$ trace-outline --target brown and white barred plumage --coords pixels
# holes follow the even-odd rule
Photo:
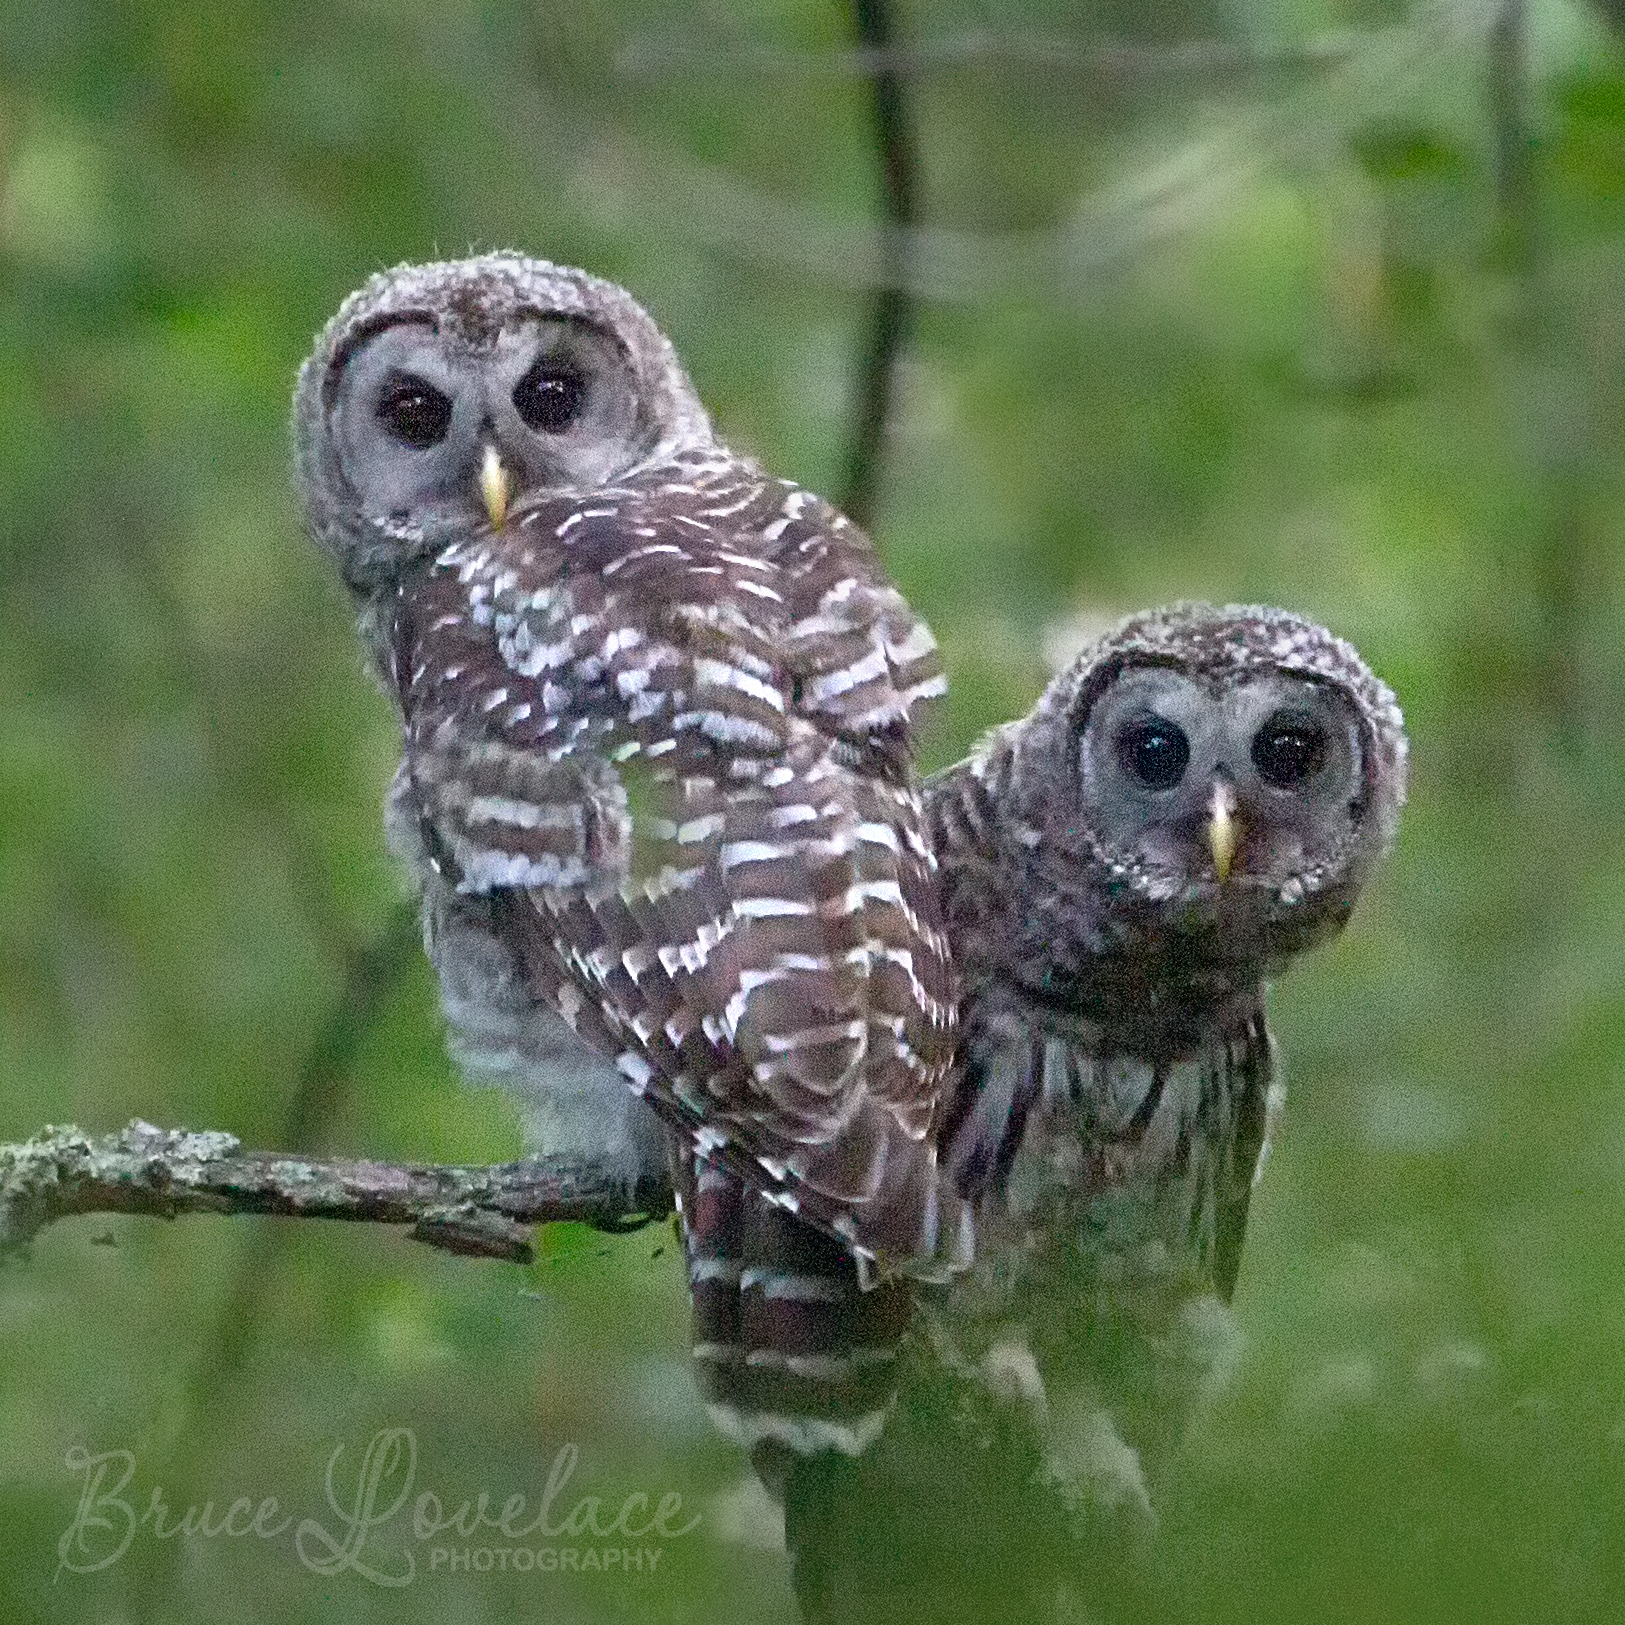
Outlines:
[[[503,935],[520,949],[533,989],[719,1166],[876,1256],[930,1259],[936,1247],[936,1183],[929,1136],[955,1020],[928,845],[907,754],[909,706],[939,685],[930,638],[858,553],[866,544],[823,504],[791,486],[750,474],[679,482],[668,467],[649,485],[596,493],[589,504],[548,501],[515,513],[505,532],[447,549],[394,608],[391,645],[405,722],[408,769],[447,866],[466,890],[512,893]],[[623,781],[642,769],[656,813],[634,818]]]
[[[719,1430],[750,1451],[765,1479],[776,1487],[789,1460],[828,1450],[856,1456],[880,1435],[896,1392],[898,1352],[914,1306],[909,1281],[895,1276],[864,1286],[851,1253],[842,1243],[769,1202],[712,1163],[684,1150],[679,1177],[693,1318],[693,1360],[699,1389]]]
[[[1030,1400],[1069,1380],[1088,1388],[1108,1327],[1153,1366],[1187,1307],[1205,1297],[1229,1300],[1239,1266],[1250,1192],[1281,1097],[1264,1008],[1265,979],[1344,924],[1369,873],[1391,841],[1405,786],[1405,738],[1395,702],[1345,642],[1287,612],[1193,605],[1133,618],[1058,677],[1029,717],[993,732],[971,757],[926,783],[928,823],[960,986],[961,1031],[952,1099],[941,1126],[943,1166],[976,1208],[976,1266],[945,1286],[923,1289],[935,1359],[949,1349],[971,1369],[1017,1352],[1036,1363]],[[1271,808],[1246,805],[1255,827],[1243,843],[1240,868],[1221,886],[1200,841],[1163,864],[1114,839],[1088,807],[1080,756],[1102,696],[1125,674],[1141,670],[1191,682],[1221,705],[1251,683],[1326,685],[1358,731],[1358,782],[1279,853],[1269,845]],[[796,1387],[758,1382],[743,1438],[853,1454],[880,1434],[907,1305],[866,1306],[850,1263],[835,1252],[789,1259],[780,1268],[819,1309],[817,1354]],[[719,1340],[735,1324],[743,1362],[792,1372],[802,1327],[726,1299],[717,1246],[695,1260],[708,1279],[696,1313]],[[802,1425],[806,1416],[839,1417],[843,1429]],[[847,1386],[817,1390],[820,1371]],[[775,1260],[758,1247],[755,1277]]]
[[[344,304],[302,372],[295,423],[308,520],[358,596],[369,650],[403,717],[404,759],[389,805],[395,844],[418,864],[443,986],[497,986],[491,1031],[508,1036],[515,994],[562,1017],[710,1167],[840,1241],[861,1259],[929,1272],[964,1264],[969,1236],[963,1203],[939,1190],[933,1129],[955,1034],[954,992],[912,756],[913,707],[943,687],[933,639],[886,578],[864,535],[815,495],[764,474],[718,442],[666,340],[624,292],[573,270],[500,255],[385,274]],[[546,414],[568,396],[581,410],[557,426]],[[495,967],[466,977],[470,951]]]

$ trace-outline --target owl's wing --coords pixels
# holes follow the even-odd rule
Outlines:
[[[780,498],[776,514],[761,528],[786,587],[784,661],[793,678],[796,709],[822,731],[846,745],[868,771],[913,777],[913,727],[920,702],[946,693],[946,681],[933,635],[894,586],[880,572],[866,538],[829,504],[801,489],[776,481],[772,493]]]
[[[507,893],[508,927],[534,984],[696,1147],[859,1251],[899,1261],[963,1255],[968,1233],[957,1201],[941,1212],[931,1127],[954,1042],[952,978],[911,756],[911,709],[938,686],[931,644],[852,530],[831,536],[806,495],[758,478],[743,503],[711,488],[701,500],[614,493],[593,507],[539,504],[509,526],[449,550],[398,604],[392,642],[411,774],[428,834],[463,890]]]

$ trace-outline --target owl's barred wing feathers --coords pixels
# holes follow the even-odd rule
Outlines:
[[[952,976],[911,757],[913,706],[943,686],[931,636],[881,574],[863,536],[811,494],[736,465],[597,493],[589,502],[541,501],[445,552],[396,602],[392,666],[405,718],[408,768],[432,842],[464,891],[515,892],[505,906],[531,982],[704,1154],[864,1254],[921,1267],[962,1258],[969,1238],[956,1199],[939,1197],[932,1126],[955,1037]]]

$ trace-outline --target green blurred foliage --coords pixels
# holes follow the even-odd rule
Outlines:
[[[910,42],[973,41],[910,78],[922,152],[921,312],[903,375],[876,535],[894,574],[939,630],[954,680],[931,760],[1030,704],[1065,627],[1178,595],[1286,602],[1352,637],[1401,694],[1415,733],[1415,794],[1398,854],[1343,940],[1286,982],[1275,1002],[1293,1102],[1256,1209],[1237,1302],[1246,1347],[1163,1491],[1153,1617],[1223,1620],[1614,1620],[1625,1592],[1625,131],[1625,60],[1599,17],[1559,0],[1529,6],[1524,59],[1496,70],[1481,11],[1348,0],[983,5],[920,0],[902,18]],[[363,676],[339,589],[299,534],[287,469],[285,407],[310,335],[365,274],[396,261],[509,244],[624,280],[667,326],[727,436],[777,470],[831,491],[843,466],[878,191],[863,81],[841,67],[851,22],[834,4],[234,0],[192,5],[0,3],[0,400],[0,1141],[60,1120],[106,1130],[130,1118],[229,1129],[251,1143],[425,1160],[502,1159],[520,1148],[506,1105],[453,1084],[421,962],[347,1035],[344,977],[400,905],[377,816],[394,749],[389,710]],[[785,1563],[710,1501],[742,1476],[687,1383],[681,1278],[669,1233],[550,1232],[533,1269],[442,1258],[378,1229],[201,1220],[64,1223],[0,1277],[0,1617],[16,1621],[791,1620]],[[580,1448],[573,1493],[677,1492],[704,1518],[649,1577],[427,1573],[402,1590],[302,1567],[290,1541],[137,1539],[125,1560],[91,1576],[55,1571],[83,1478],[64,1466],[71,1446],[135,1452],[137,1506],[271,1496],[314,1516],[334,1444],[342,1487],[382,1426],[415,1430],[420,1485],[446,1500],[539,1492],[562,1443]],[[348,1069],[311,1065],[335,1034],[357,1041]]]

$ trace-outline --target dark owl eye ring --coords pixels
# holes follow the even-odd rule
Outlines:
[[[1164,790],[1177,786],[1183,777],[1190,758],[1189,738],[1179,725],[1163,717],[1152,715],[1127,726],[1117,735],[1116,748],[1119,762],[1125,774],[1151,789]]]
[[[1254,735],[1250,752],[1253,764],[1262,779],[1274,788],[1289,789],[1302,785],[1324,765],[1327,749],[1327,735],[1320,723],[1300,712],[1282,710],[1272,714]]]
[[[416,450],[427,450],[444,441],[449,428],[454,407],[450,398],[426,380],[411,374],[396,374],[388,381],[376,408],[376,418],[389,436]]]
[[[515,408],[528,427],[540,433],[563,434],[579,416],[586,397],[586,382],[581,373],[572,367],[543,357],[536,360],[514,388],[512,397]]]

